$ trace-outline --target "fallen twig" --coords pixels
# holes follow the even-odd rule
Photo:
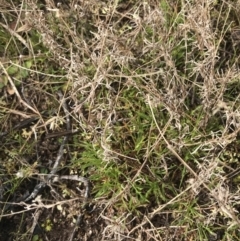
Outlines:
[[[67,136],[64,136],[63,140],[58,152],[57,157],[55,161],[54,165],[50,173],[50,174],[47,175],[46,179],[37,184],[33,191],[30,195],[25,201],[26,202],[30,200],[35,198],[41,190],[45,188],[48,184],[49,183],[51,183],[51,180],[54,174],[55,175],[57,173],[60,162],[63,155],[65,145],[66,145],[68,138]],[[67,130],[70,130],[71,126],[69,114],[66,102],[65,101],[61,92],[59,90],[58,95],[60,97],[60,101],[62,101],[62,104],[64,112],[66,115],[66,126]]]
[[[32,107],[22,99],[15,85],[12,80],[12,79],[9,75],[5,68],[1,62],[0,60],[0,67],[2,68],[4,73],[7,77],[10,84],[14,91],[14,92],[16,95],[20,103],[24,105],[26,107],[31,110],[35,113],[40,116],[40,113]]]

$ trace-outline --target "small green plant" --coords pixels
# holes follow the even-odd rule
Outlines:
[[[51,231],[53,227],[53,223],[52,223],[51,219],[47,218],[49,219],[44,220],[46,221],[40,226],[43,228],[48,232],[50,232]]]
[[[32,239],[32,241],[43,241],[43,239],[38,236],[40,235],[34,235]]]

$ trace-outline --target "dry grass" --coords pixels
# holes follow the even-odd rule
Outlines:
[[[11,196],[17,191],[22,192],[26,185],[33,187],[42,174],[49,172],[60,141],[51,137],[44,150],[43,143],[44,135],[53,132],[64,131],[64,114],[61,110],[61,103],[56,96],[56,91],[61,90],[71,110],[72,128],[81,132],[73,136],[67,148],[60,172],[77,173],[89,178],[92,184],[92,199],[88,204],[95,205],[92,221],[81,221],[88,224],[85,231],[78,231],[74,240],[238,240],[240,223],[239,218],[240,203],[239,176],[239,133],[240,129],[239,94],[239,18],[238,1],[147,1],[63,1],[59,4],[52,0],[38,1],[26,0],[13,3],[8,1],[1,3],[0,47],[2,75],[0,81],[0,114],[1,132],[10,131],[1,141],[0,169],[3,182],[11,184],[7,195]],[[73,186],[67,187],[60,183],[56,188],[57,196],[50,195],[46,192],[42,195],[52,203],[53,217],[62,221],[51,221],[51,215],[39,215],[39,224],[44,232],[49,227],[49,231],[41,235],[32,233],[29,237],[27,228],[12,231],[16,240],[53,240],[60,237],[57,225],[71,226],[80,207],[73,201],[79,196]],[[13,129],[17,122],[32,116],[39,118],[31,127]],[[60,197],[69,199],[69,208],[56,216],[56,208],[60,201]],[[28,173],[20,180],[15,175],[24,169]],[[50,145],[56,145],[56,150],[50,149]],[[48,207],[44,201],[42,209]],[[29,217],[28,224],[33,224]]]

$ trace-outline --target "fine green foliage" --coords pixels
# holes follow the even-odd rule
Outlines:
[[[81,231],[78,237],[95,240],[238,240],[240,223],[239,154],[240,111],[239,50],[240,36],[239,1],[164,1],[92,1],[64,1],[58,4],[54,1],[36,1],[29,0],[0,3],[2,15],[0,22],[0,58],[2,75],[0,81],[0,201],[5,205],[23,194],[26,189],[31,189],[51,171],[64,135],[67,120],[63,105],[57,94],[61,91],[68,106],[71,120],[71,131],[57,175],[81,175],[91,182],[91,194],[86,201],[83,197],[84,186],[80,183],[57,181],[50,185],[34,200],[35,205],[25,204],[25,210],[37,206],[43,210],[42,219],[39,215],[39,225],[46,236],[29,232],[21,226],[21,230],[10,230],[15,240],[35,240],[54,239],[64,225],[69,229],[76,224],[79,213],[90,212],[82,219],[92,216],[88,223],[97,223],[89,233]],[[10,212],[0,206],[0,217]],[[52,207],[52,216],[45,211]],[[13,215],[18,216],[17,210],[13,210]],[[23,223],[22,217],[15,219]],[[28,225],[31,218],[28,212]],[[88,207],[95,207],[89,212]]]

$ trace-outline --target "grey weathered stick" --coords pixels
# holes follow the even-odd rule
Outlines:
[[[48,184],[46,183],[51,182],[51,178],[57,173],[60,162],[63,155],[65,144],[67,143],[68,137],[66,136],[64,136],[64,138],[58,152],[57,157],[55,161],[54,165],[49,175],[47,175],[46,180],[42,181],[38,184],[35,187],[33,191],[27,199],[25,199],[25,202],[35,198],[41,190],[45,188]],[[66,115],[66,124],[67,130],[69,130],[71,126],[69,114],[66,103],[61,92],[58,92],[58,97],[59,95],[61,102],[62,100],[62,104],[64,112]]]

